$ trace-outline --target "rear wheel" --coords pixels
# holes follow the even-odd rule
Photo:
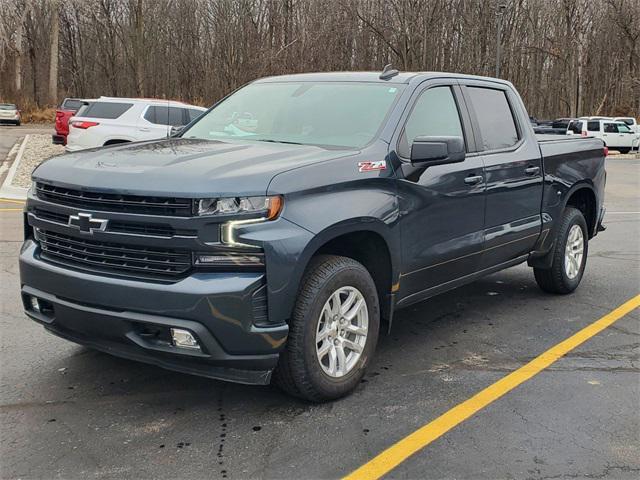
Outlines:
[[[303,279],[293,315],[290,321],[290,330],[286,348],[281,355],[274,377],[275,382],[288,393],[315,402],[335,399],[350,393],[359,383],[374,352],[378,335],[380,313],[376,287],[369,273],[364,266],[352,259],[344,257],[323,255],[313,259]]]
[[[621,154],[625,154],[629,153],[630,149],[631,148],[624,147],[620,147],[622,148],[617,148],[617,149]]]
[[[546,269],[534,268],[535,279],[541,289],[550,293],[565,294],[573,292],[578,286],[584,273],[588,250],[588,231],[586,222],[581,211],[572,207],[567,207],[564,211],[554,244],[553,261],[551,268]]]

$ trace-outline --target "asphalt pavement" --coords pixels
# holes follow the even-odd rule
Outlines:
[[[17,263],[22,231],[20,204],[0,201],[0,478],[182,478],[187,479],[221,478],[337,478],[346,475],[391,445],[640,293],[640,160],[607,159],[607,230],[591,241],[587,269],[580,288],[569,297],[541,293],[526,265],[512,268],[399,312],[390,335],[382,335],[370,370],[353,396],[331,403],[313,406],[290,398],[273,387],[253,387],[224,383],[175,373],[98,353],[54,337],[22,314]],[[640,478],[640,310],[634,310],[520,386],[495,401],[392,470],[387,478],[472,479],[513,479],[585,478],[636,479]]]

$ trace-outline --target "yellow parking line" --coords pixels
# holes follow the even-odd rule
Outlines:
[[[21,208],[0,208],[0,212],[18,211],[22,212],[24,210]]]
[[[25,202],[26,201],[11,199],[0,198],[0,203],[11,203],[24,204]]]
[[[396,443],[345,477],[344,480],[367,479],[377,479],[389,472],[411,456],[437,439],[441,436],[479,411],[551,365],[563,356],[632,311],[640,306],[640,296],[639,294],[609,313],[548,350],[528,363],[478,393]]]

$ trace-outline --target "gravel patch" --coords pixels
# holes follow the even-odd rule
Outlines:
[[[28,188],[31,184],[31,173],[41,162],[53,156],[61,154],[65,152],[64,147],[60,145],[52,145],[51,134],[30,134],[28,138],[22,158],[12,182],[12,186]]]

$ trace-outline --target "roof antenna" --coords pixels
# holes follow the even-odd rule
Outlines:
[[[393,68],[392,64],[388,64],[386,65],[385,65],[382,72],[379,77],[379,79],[384,80],[388,80],[399,74],[398,70]]]

